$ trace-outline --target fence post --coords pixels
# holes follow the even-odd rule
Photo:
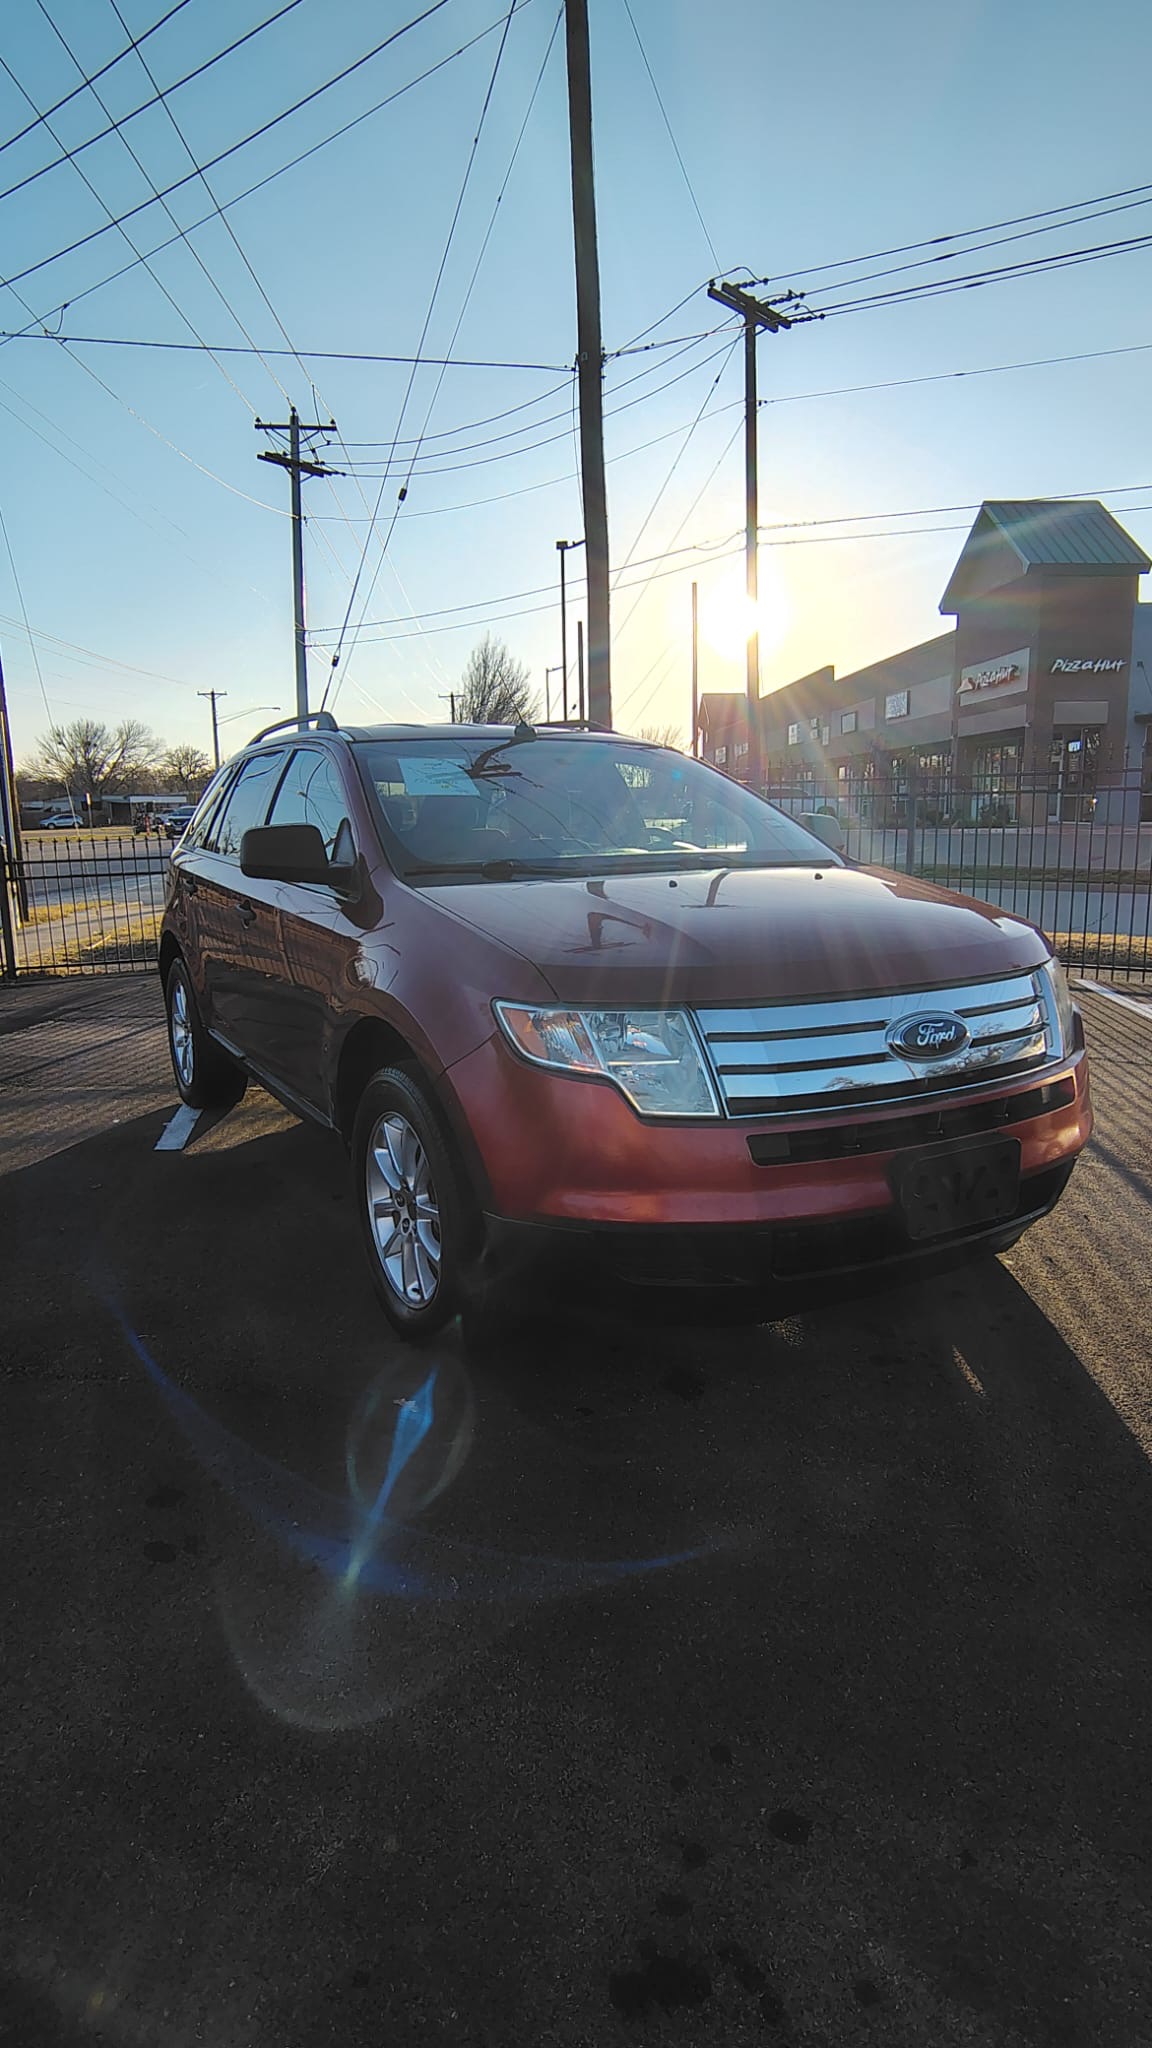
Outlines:
[[[909,874],[915,874],[917,794],[918,782],[916,770],[910,765],[908,771],[906,800],[907,808],[907,834],[905,858],[905,871]]]
[[[3,979],[8,982],[15,982],[17,975],[17,963],[14,926],[10,889],[10,850],[0,842],[0,936],[3,946]]]

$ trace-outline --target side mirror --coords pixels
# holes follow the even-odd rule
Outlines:
[[[829,813],[804,811],[798,814],[798,820],[808,832],[821,841],[824,845],[837,854],[844,854],[847,844],[845,835],[837,819]]]
[[[324,841],[317,827],[310,824],[287,824],[248,829],[241,837],[241,873],[250,878],[326,886],[335,889],[348,888],[353,876],[353,868],[331,864],[327,858]]]

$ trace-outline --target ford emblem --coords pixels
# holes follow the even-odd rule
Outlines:
[[[954,1056],[964,1051],[970,1043],[970,1032],[962,1018],[948,1013],[922,1013],[903,1020],[893,1026],[887,1034],[887,1042],[891,1050],[906,1059],[918,1062],[929,1062]]]

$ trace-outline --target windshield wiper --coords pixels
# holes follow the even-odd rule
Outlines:
[[[403,870],[404,877],[434,875],[443,876],[464,875],[496,880],[511,879],[520,876],[555,877],[576,872],[570,864],[547,863],[509,857],[492,859],[481,862],[439,862],[408,864]]]

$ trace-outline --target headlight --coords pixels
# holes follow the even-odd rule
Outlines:
[[[1075,1045],[1075,1026],[1076,1012],[1065,969],[1054,956],[1036,974],[1052,1023],[1057,1052],[1063,1057],[1071,1053]]]
[[[611,1078],[640,1114],[685,1117],[717,1117],[720,1109],[702,1051],[687,1013],[679,1010],[613,1010],[517,1005],[495,1002],[494,1009],[500,1025],[516,1050],[534,1063],[568,1073]]]

